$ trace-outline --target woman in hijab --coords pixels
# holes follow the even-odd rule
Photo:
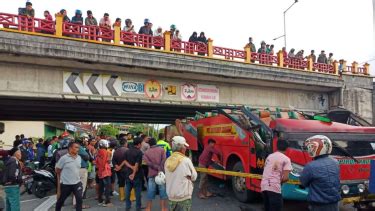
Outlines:
[[[205,36],[204,32],[201,32],[200,35],[197,40],[199,42],[207,45],[207,38]],[[198,52],[198,55],[205,56],[206,53],[200,52]]]
[[[190,45],[189,43],[189,49],[187,53],[194,54],[196,42],[198,41],[197,32],[192,32],[194,33],[190,36],[189,41]]]

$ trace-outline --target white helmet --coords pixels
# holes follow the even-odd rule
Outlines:
[[[82,133],[80,136],[80,138],[89,138],[89,135],[86,133]]]
[[[102,139],[99,141],[99,147],[104,148],[108,148],[109,147],[109,143],[108,140]]]
[[[322,155],[327,155],[331,153],[332,151],[332,144],[331,140],[327,137],[323,135],[316,135],[309,138],[304,142],[304,146],[311,157],[316,157]]]
[[[163,172],[159,172],[157,176],[155,178],[155,183],[158,185],[164,185],[166,182],[166,178],[164,173]]]

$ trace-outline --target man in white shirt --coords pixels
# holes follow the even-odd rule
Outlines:
[[[110,21],[109,14],[107,13],[105,13],[103,17],[103,18],[100,19],[99,26],[105,28],[111,29],[112,24],[111,23],[111,19]]]
[[[190,159],[185,156],[186,149],[190,146],[186,142],[185,138],[181,136],[176,136],[172,138],[172,155],[166,160],[165,165],[166,187],[167,193],[169,200],[169,210],[172,211],[182,210],[187,211],[191,210],[192,202],[193,183],[197,178],[197,173]]]
[[[100,19],[99,25],[101,29],[100,30],[99,35],[102,35],[103,33],[103,31],[111,30],[112,24],[108,13],[105,13],[103,17],[103,18]],[[102,37],[102,41],[107,42],[111,42],[111,39],[103,38]],[[105,30],[106,29],[108,30]]]
[[[80,179],[79,171],[81,167],[81,158],[78,153],[80,147],[78,143],[70,142],[68,148],[68,154],[66,154],[60,158],[56,165],[57,189],[57,194],[56,211],[60,211],[67,197],[73,193],[76,199],[76,211],[82,211],[82,198],[83,188]]]

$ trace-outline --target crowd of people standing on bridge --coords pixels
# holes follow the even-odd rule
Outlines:
[[[91,10],[87,10],[85,19],[81,10],[77,9],[73,17],[69,18],[67,9],[62,9],[56,13],[63,16],[63,21],[66,22],[78,25],[93,26],[98,26],[107,29],[112,29],[116,26],[118,26],[125,32],[132,33],[136,33],[134,24],[130,18],[126,18],[124,26],[122,28],[122,18],[117,17],[114,22],[110,19],[110,14],[106,12],[100,19],[96,18]],[[318,63],[332,65],[334,61],[333,57],[333,53],[331,53],[327,56],[323,49],[318,56],[315,55],[315,51],[311,50],[310,54],[305,56],[304,54],[304,50],[300,50],[297,52],[293,47],[288,51],[284,46],[282,49],[283,58],[288,58],[296,60],[310,59],[311,57],[313,63]],[[247,45],[249,46],[252,53],[257,53],[261,55],[269,55],[271,56],[275,55],[275,47],[273,44],[269,44],[262,40],[259,47],[257,50],[252,37],[249,37],[249,41]],[[144,25],[139,28],[138,33],[157,37],[163,37],[164,30],[160,26],[153,30],[153,24],[148,18],[144,18]],[[168,30],[171,34],[171,39],[174,40],[176,44],[171,48],[175,51],[181,51],[181,47],[182,35],[180,29],[177,28],[175,24],[171,24]],[[200,32],[199,37],[197,32],[193,32],[188,41],[192,43],[200,43],[207,44],[208,40],[204,32]],[[28,1],[25,8],[19,8],[19,15],[23,15],[31,18],[35,16],[35,12],[32,6],[32,3]],[[272,64],[272,59],[268,57],[261,57],[266,59],[259,59],[260,64]],[[49,21],[54,20],[50,12],[47,9],[44,13],[44,18]],[[293,68],[297,68],[304,69],[298,62],[295,64],[283,65]],[[198,52],[198,55],[206,56],[206,52]],[[136,45],[132,42],[123,42],[127,45]],[[80,38],[80,35],[68,35],[73,37]],[[153,47],[146,43],[144,47]],[[156,49],[160,49],[160,46],[152,46]],[[102,40],[106,42],[110,42],[110,40],[104,39]],[[188,50],[190,51],[185,53],[193,53],[195,52]],[[342,67],[339,71],[342,72]],[[255,63],[255,60],[251,61]]]
[[[296,59],[298,60],[309,59],[311,58],[313,63],[318,63],[332,65],[334,61],[333,57],[333,53],[329,53],[329,56],[326,55],[325,50],[321,50],[321,52],[318,57],[315,54],[315,50],[311,50],[310,54],[306,56],[304,55],[304,51],[303,49],[297,52],[294,48],[291,48],[289,52],[288,53],[285,47],[283,47],[282,50],[283,58]],[[274,49],[274,45],[272,44],[268,44],[264,41],[261,41],[260,46],[261,47],[257,50],[252,37],[249,37],[249,41],[247,45],[248,47],[249,45],[251,53],[255,53],[273,56],[275,55]],[[289,64],[288,67],[299,68],[298,65],[293,64]],[[264,64],[268,64],[266,60],[261,60],[260,62]],[[256,62],[253,59],[252,62]],[[267,59],[270,60],[272,59]]]
[[[93,26],[98,26],[105,29],[112,29],[116,26],[120,27],[124,32],[132,33],[136,33],[135,28],[131,19],[126,17],[124,26],[122,28],[122,18],[117,17],[113,23],[109,13],[106,12],[99,20],[95,18],[93,13],[91,10],[87,10],[86,14],[86,18],[83,17],[83,13],[80,9],[75,10],[75,15],[71,18],[69,18],[67,9],[61,9],[57,14],[63,15],[63,22],[70,23],[78,25]],[[144,25],[139,28],[138,33],[155,37],[164,37],[164,32],[161,26],[159,26],[155,29],[153,29],[153,24],[148,18],[144,18]],[[181,47],[182,35],[180,29],[177,28],[175,24],[171,24],[169,30],[168,30],[171,34],[171,39],[179,43],[180,47],[176,47],[174,50],[179,52]],[[33,7],[31,2],[27,2],[25,8],[19,8],[19,15],[27,16],[29,18],[33,18],[35,15],[35,11]],[[197,32],[193,32],[189,39],[189,42],[196,43],[202,43],[207,44],[207,39],[204,32],[201,32],[197,37]],[[49,21],[53,21],[51,14],[47,9],[44,13],[44,18]],[[130,45],[135,45],[131,42],[126,42],[123,44]],[[76,38],[80,38],[80,35],[70,35]],[[207,53],[199,52],[198,55],[204,55]],[[104,39],[102,40],[110,43],[110,40]],[[162,47],[154,46],[156,49],[160,49]],[[151,47],[153,46],[147,45],[145,47]]]

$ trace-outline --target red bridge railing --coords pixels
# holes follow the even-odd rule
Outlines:
[[[51,33],[51,34],[55,33],[55,23],[56,22],[43,19],[35,18],[29,18],[25,16],[15,15],[14,14],[0,13],[0,25],[4,28],[17,29],[21,31],[37,32],[44,33]]]
[[[56,14],[56,21],[52,21],[36,18],[29,18],[25,16],[4,13],[0,13],[0,26],[3,30],[22,31],[35,33],[52,34],[56,37],[60,38],[65,37],[107,43],[112,43],[116,45],[133,46],[147,49],[151,48],[160,49],[167,52],[173,51],[193,55],[205,56],[209,58],[216,58],[228,60],[241,61],[250,64],[255,64],[280,67],[284,68],[318,72],[328,74],[338,75],[341,74],[369,75],[369,64],[365,64],[360,68],[355,61],[350,65],[346,65],[346,61],[335,61],[331,64],[313,63],[312,59],[306,58],[284,58],[283,53],[281,51],[274,55],[251,52],[249,45],[242,50],[213,46],[213,41],[209,39],[207,44],[199,42],[189,42],[171,39],[171,32],[165,32],[163,36],[153,36],[122,31],[118,26],[113,29],[114,30],[97,26],[88,26],[69,23],[64,23],[63,18],[60,14]]]
[[[200,55],[204,55],[207,54],[207,46],[205,43],[199,42],[189,42],[176,40],[172,39],[171,42],[171,49],[174,51],[178,52],[182,52],[190,54],[194,54],[196,53]]]
[[[278,64],[278,58],[277,56],[261,53],[257,53],[253,52],[252,54],[251,52],[251,61],[254,63],[256,60],[259,64],[276,65]]]
[[[228,48],[213,46],[213,55],[222,56],[226,59],[229,59],[234,60],[236,58],[240,59],[244,59],[246,58],[245,53],[246,55],[245,51],[241,50],[232,49]]]
[[[136,45],[134,46],[149,48],[153,47],[160,48],[164,47],[164,37],[146,35],[144,34],[138,34],[129,32],[121,31],[120,34],[120,42],[121,40],[124,44],[131,45]]]
[[[63,23],[63,36],[71,37],[84,39],[95,40],[101,41],[110,42],[114,39],[114,32],[113,30],[97,26],[88,26],[76,24],[68,23]]]

